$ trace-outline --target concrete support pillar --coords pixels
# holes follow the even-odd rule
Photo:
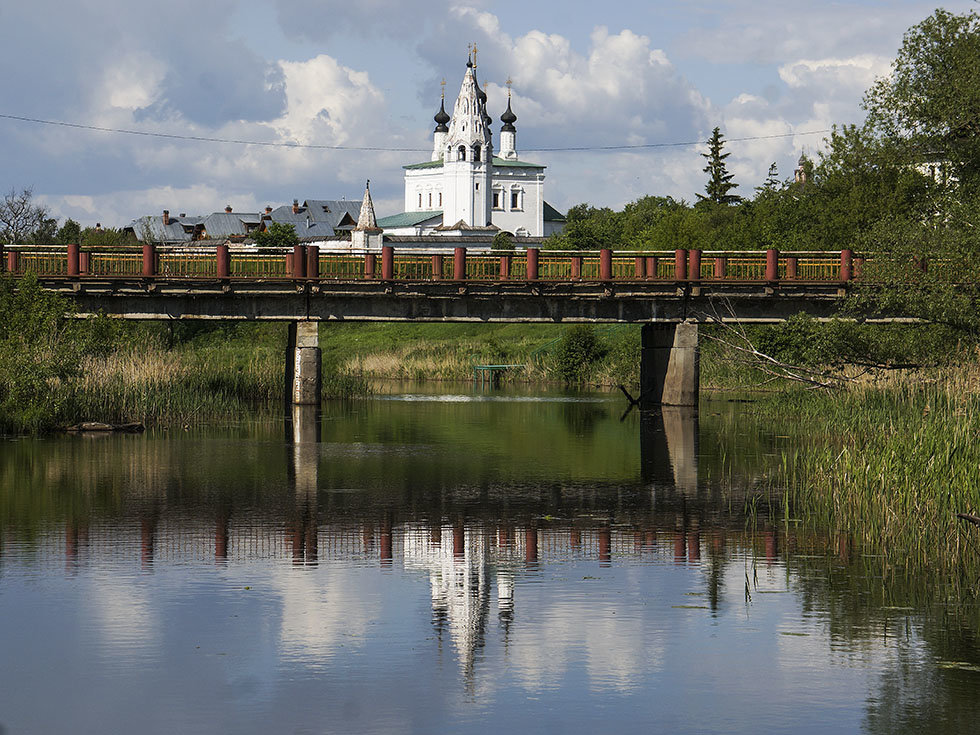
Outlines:
[[[694,322],[685,322],[678,324],[666,324],[650,323],[642,326],[641,375],[641,408],[659,405],[697,406],[699,399],[699,354],[698,325]]]
[[[321,388],[321,353],[318,343],[318,322],[308,321],[290,322],[286,358],[286,404],[297,405],[319,405]]]

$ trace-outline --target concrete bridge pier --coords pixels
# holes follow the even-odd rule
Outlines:
[[[318,345],[318,323],[313,321],[295,321],[289,323],[286,363],[286,405],[310,405],[315,406],[320,404],[321,384],[321,351]]]
[[[691,321],[677,323],[647,323],[643,325],[641,334],[640,409],[664,405],[697,407],[699,400],[699,346],[698,323]]]

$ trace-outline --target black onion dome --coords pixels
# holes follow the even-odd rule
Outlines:
[[[509,132],[517,132],[514,124],[517,120],[517,116],[512,112],[510,100],[508,97],[508,103],[506,111],[502,115],[500,119],[504,124],[502,127],[502,131]]]
[[[451,119],[444,109],[444,100],[440,104],[440,109],[433,118],[437,125],[435,132],[449,132],[448,124]]]

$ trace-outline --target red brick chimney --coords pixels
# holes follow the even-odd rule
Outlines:
[[[300,210],[298,199],[294,199],[292,207],[292,210],[293,214],[298,214]]]
[[[163,225],[167,227],[170,223],[170,215],[169,210],[163,210]]]
[[[231,205],[226,205],[225,210],[226,213],[232,213],[233,210]]]

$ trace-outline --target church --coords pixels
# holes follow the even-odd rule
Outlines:
[[[445,109],[445,94],[435,119],[431,160],[405,165],[405,196],[403,213],[379,219],[376,224],[388,236],[491,236],[501,230],[518,237],[542,238],[561,231],[565,218],[544,200],[545,166],[519,159],[516,143],[516,115],[512,110],[509,90],[506,110],[501,116],[500,149],[495,151],[491,127],[493,121],[487,110],[487,94],[478,84],[474,50],[468,58],[460,91],[450,116]]]

